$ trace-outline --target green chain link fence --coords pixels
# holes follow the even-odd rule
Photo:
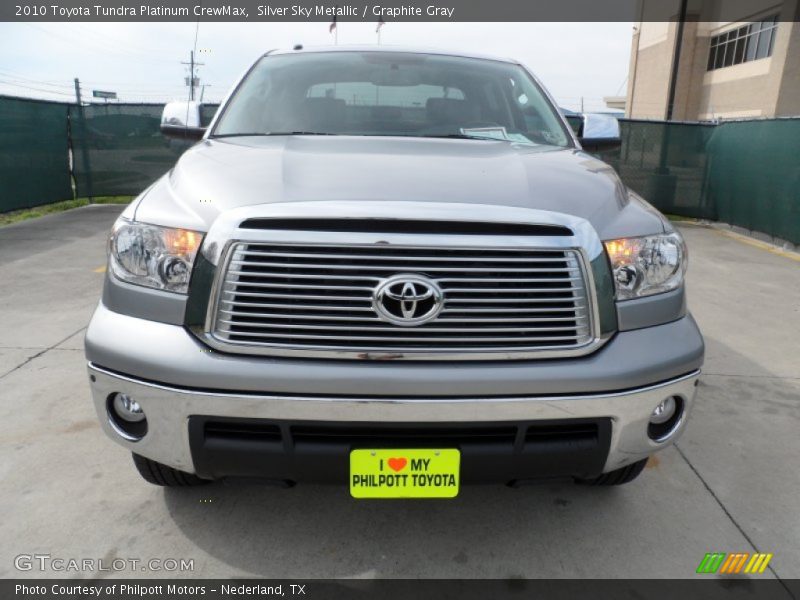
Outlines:
[[[0,213],[73,198],[70,180],[68,144],[68,104],[3,97],[0,102]]]
[[[800,245],[800,118],[728,121],[717,124],[620,120],[622,144],[620,148],[602,152],[599,156],[615,168],[626,185],[641,195],[664,213],[723,222],[770,235]],[[568,117],[570,123],[576,131],[580,123],[580,118]]]
[[[722,124],[714,129],[707,145],[709,160],[705,192],[707,203],[715,208],[713,219],[769,234],[800,245],[800,119],[778,119],[765,121],[747,121]]]
[[[625,183],[665,213],[726,222],[800,244],[800,118],[731,122],[717,124],[620,120],[622,147],[603,152],[600,156],[615,168]],[[72,173],[79,196],[136,195],[170,168],[188,145],[167,139],[158,132],[162,104],[97,104],[82,106],[23,100],[0,97],[0,172],[4,185],[0,194],[0,212],[72,198],[67,148],[70,142],[73,150]],[[218,106],[204,105],[203,122],[209,122]],[[569,117],[574,128],[580,121]]]
[[[69,112],[70,116],[74,156],[74,175],[79,196],[122,195],[136,195],[170,168],[190,144],[164,137],[160,132],[160,120],[164,104],[115,104],[82,106],[72,105]],[[216,111],[217,105],[202,105],[202,123],[208,124]]]
[[[702,124],[666,123],[658,122],[624,121],[621,125],[622,146],[605,158],[615,168],[627,185],[665,213],[698,218],[714,219],[713,207],[707,201],[705,190],[708,155],[705,146],[715,127]]]

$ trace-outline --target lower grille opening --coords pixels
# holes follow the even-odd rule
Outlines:
[[[568,448],[575,450],[588,450],[597,447],[600,442],[601,427],[609,429],[606,435],[610,435],[610,425],[606,421],[576,421],[557,424],[539,423],[529,426],[525,434],[525,444],[526,450],[539,451],[553,451]]]
[[[230,421],[206,421],[203,429],[205,440],[224,440],[275,441],[280,442],[282,439],[281,431],[279,426],[266,422],[238,420]]]
[[[529,427],[526,433],[525,439],[526,443],[533,443],[549,441],[555,439],[574,441],[596,441],[598,436],[598,427],[596,423],[580,423],[578,424],[554,425],[534,425]]]
[[[239,477],[286,481],[346,485],[349,479],[350,451],[354,449],[455,448],[460,451],[461,480],[465,483],[499,483],[551,477],[591,477],[601,473],[607,457],[611,438],[611,418],[548,421],[524,421],[477,423],[378,423],[291,421],[200,416],[189,418],[189,439],[195,471],[202,477],[212,479]]]

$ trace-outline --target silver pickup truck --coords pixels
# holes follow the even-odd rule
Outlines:
[[[521,484],[558,478],[599,485],[625,484],[640,474],[649,455],[674,442],[684,429],[694,398],[705,345],[685,302],[686,246],[667,219],[621,183],[614,170],[589,152],[620,141],[617,121],[587,115],[577,137],[544,89],[525,67],[511,60],[384,47],[296,49],[265,54],[241,77],[208,128],[200,128],[197,104],[167,105],[161,127],[165,134],[197,140],[170,171],[141,194],[115,223],[109,244],[109,265],[102,297],[85,337],[93,402],[107,435],[131,451],[140,475],[153,484],[180,486],[237,477],[276,483],[319,482],[347,485],[355,498],[454,497],[465,483]]]

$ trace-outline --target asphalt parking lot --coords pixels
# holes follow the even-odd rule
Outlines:
[[[0,577],[59,576],[63,573],[15,570],[14,556],[39,553],[64,558],[194,559],[194,570],[185,576],[526,578],[535,577],[691,578],[706,552],[773,552],[769,571],[756,577],[800,578],[799,458],[800,454],[800,262],[755,242],[701,226],[682,227],[692,254],[689,275],[690,306],[707,340],[707,358],[694,414],[681,441],[652,459],[643,475],[631,485],[606,489],[555,484],[517,489],[501,487],[465,488],[454,501],[355,502],[345,488],[302,486],[287,490],[257,486],[215,484],[198,489],[166,490],[146,484],[135,471],[128,453],[102,435],[91,403],[83,353],[83,335],[102,286],[107,231],[122,207],[97,205],[0,228],[0,486]],[[124,570],[117,576],[181,575]]]

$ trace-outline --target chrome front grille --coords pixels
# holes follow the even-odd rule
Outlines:
[[[436,247],[369,244],[309,244],[234,242],[228,250],[216,288],[216,295],[207,329],[216,346],[234,352],[350,358],[471,359],[513,358],[517,356],[554,356],[585,353],[595,339],[593,327],[593,301],[581,252],[572,249]],[[380,317],[373,304],[375,290],[388,278],[402,274],[419,275],[435,283],[444,297],[437,318],[417,326],[400,326]]]

